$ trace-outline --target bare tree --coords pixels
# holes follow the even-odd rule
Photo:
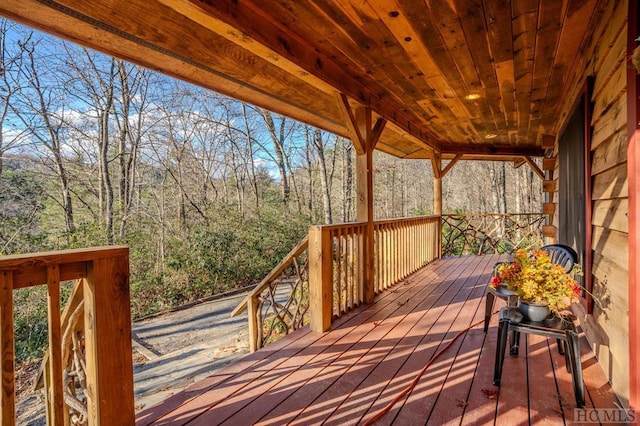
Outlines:
[[[118,190],[120,213],[119,237],[122,241],[126,238],[127,224],[131,214],[137,180],[137,169],[142,141],[145,131],[145,118],[147,114],[149,82],[149,72],[142,68],[117,60],[119,83],[119,94],[118,98],[119,110],[114,116],[118,130],[118,145],[117,152],[119,171]]]
[[[325,147],[325,142],[322,133],[319,129],[315,128],[311,129],[308,125],[305,129],[305,131],[307,138],[311,138],[312,144],[315,149],[317,155],[320,173],[320,180],[322,192],[324,221],[327,225],[333,223],[332,211],[331,194],[330,173],[327,166]]]
[[[21,88],[16,115],[28,130],[35,143],[44,147],[52,156],[54,169],[60,185],[61,197],[59,203],[63,211],[66,232],[70,234],[75,232],[74,214],[68,174],[63,154],[63,139],[65,128],[65,121],[66,105],[62,92],[63,84],[55,79],[56,75],[54,71],[46,67],[47,61],[39,56],[37,51],[38,41],[30,41],[22,45],[28,58],[20,71],[26,82]],[[47,85],[43,83],[43,72],[47,74],[44,78],[48,80]]]
[[[24,33],[24,40],[17,42],[12,42],[8,41],[8,35],[16,33],[16,25],[3,18],[0,18],[0,176],[2,175],[5,153],[14,148],[17,148],[23,141],[26,132],[15,127],[11,130],[5,130],[9,127],[8,124],[9,114],[13,112],[12,107],[12,98],[19,92],[21,83],[19,71],[23,65],[24,53],[25,46],[28,45],[33,33],[31,32]]]
[[[353,144],[347,139],[343,138],[339,138],[343,151],[343,159],[344,163],[343,170],[343,185],[342,192],[343,198],[342,205],[342,221],[346,223],[351,220],[351,216],[353,207],[353,201],[352,197],[354,181],[353,176]]]
[[[285,141],[287,136],[286,127],[286,118],[282,116],[279,116],[279,126],[276,128],[272,113],[263,109],[258,109],[259,114],[262,116],[266,125],[266,129],[270,137],[273,144],[275,156],[275,161],[279,171],[282,191],[282,200],[285,206],[287,206],[289,201],[290,193],[289,177],[286,164]]]

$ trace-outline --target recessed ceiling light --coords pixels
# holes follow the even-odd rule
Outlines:
[[[466,94],[465,99],[470,100],[475,100],[480,98],[481,97],[480,94],[475,93],[471,93],[467,95]]]
[[[497,137],[497,134],[490,133],[485,135],[485,139],[492,139]]]

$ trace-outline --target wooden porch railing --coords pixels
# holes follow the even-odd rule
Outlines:
[[[70,359],[68,342],[74,339],[62,327],[60,293],[60,282],[79,279],[71,299],[76,308],[67,308],[62,314],[66,324],[70,323],[74,332],[79,323],[84,323],[84,349],[86,386],[84,398],[75,399],[86,399],[86,419],[79,419],[90,425],[133,425],[135,417],[134,410],[129,283],[129,260],[127,247],[104,247],[3,257],[0,258],[0,332],[2,387],[0,398],[0,417],[3,426],[15,424],[15,396],[13,298],[13,290],[33,286],[46,285],[48,293],[49,342],[48,365],[44,379],[47,388],[48,414],[48,424],[61,425],[70,424],[70,412],[78,412],[69,403],[68,393],[76,390],[65,388],[64,371]],[[81,306],[85,312],[80,320],[75,313]]]
[[[308,258],[306,254],[308,247],[308,239],[306,235],[285,257],[253,290],[234,310],[230,316],[237,316],[248,308],[248,327],[250,352],[254,352],[272,341],[297,329],[309,322],[306,316],[309,306],[308,265]],[[281,279],[282,273],[293,268],[285,279]]]
[[[440,235],[439,230],[440,220],[438,216],[421,217],[376,221],[374,225],[375,247],[375,289],[376,293],[387,289],[435,259],[439,256]]]
[[[518,248],[524,248],[528,249],[541,246],[543,242],[542,231],[546,215],[539,213],[525,214],[451,214],[442,216],[442,256],[474,255],[498,253],[509,253]]]
[[[364,251],[367,225],[362,222],[311,227],[308,234],[235,309],[231,315],[236,316],[248,308],[250,348],[253,352],[278,337],[310,323],[314,330],[322,325],[312,323],[317,319],[325,325],[363,303],[365,295],[365,270]],[[372,283],[375,293],[386,290],[423,266],[438,257],[440,217],[435,216],[376,221],[374,225],[374,250]],[[284,271],[289,271],[283,279]]]

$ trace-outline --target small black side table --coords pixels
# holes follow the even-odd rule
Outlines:
[[[574,324],[570,319],[563,319],[555,317],[549,317],[543,322],[532,322],[525,319],[518,323],[513,321],[512,308],[504,307],[500,311],[494,375],[494,385],[500,386],[503,365],[507,343],[508,332],[512,331],[515,338],[512,342],[511,356],[517,356],[517,349],[520,333],[534,334],[556,339],[565,345],[564,355],[567,369],[572,375],[576,403],[579,408],[584,408],[585,402],[584,385],[580,355],[578,333]]]

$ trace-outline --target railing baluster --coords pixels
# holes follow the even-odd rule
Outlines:
[[[340,229],[332,232],[332,240],[333,246],[335,251],[333,256],[334,260],[335,269],[337,272],[337,278],[336,283],[337,291],[334,292],[337,294],[337,318],[342,317],[341,316],[344,311],[344,300],[342,288],[343,284],[342,270],[341,235],[341,230]]]
[[[64,425],[64,400],[62,374],[63,367],[62,362],[61,315],[60,294],[60,271],[58,265],[52,265],[47,268],[48,311],[49,351],[49,367],[48,371],[50,387],[44,391],[52,393],[47,397],[51,405],[52,425]]]
[[[4,271],[0,273],[0,337],[1,353],[0,368],[2,376],[2,392],[0,395],[0,416],[3,426],[11,426],[15,425],[15,382],[14,359],[14,331],[13,308],[13,273],[10,271]]]

